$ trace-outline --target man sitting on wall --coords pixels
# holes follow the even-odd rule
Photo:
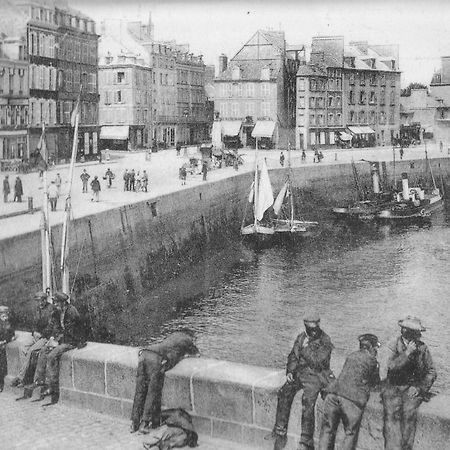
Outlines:
[[[36,381],[35,384],[44,386],[41,395],[41,400],[51,394],[51,402],[56,403],[59,398],[59,365],[62,354],[77,347],[81,349],[85,344],[80,316],[77,310],[73,305],[69,303],[69,295],[57,292],[53,297],[54,307],[57,313],[52,317],[53,333],[47,344],[40,352],[37,365],[35,377]]]
[[[156,428],[160,426],[161,422],[161,405],[162,391],[164,383],[165,372],[171,369],[187,355],[198,355],[199,352],[194,343],[194,336],[191,330],[184,330],[173,333],[160,343],[151,345],[141,350],[139,354],[139,360],[136,379],[136,387],[132,411],[130,432],[138,431],[143,434],[148,434],[151,428]]]

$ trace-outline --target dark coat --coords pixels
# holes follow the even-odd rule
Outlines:
[[[11,326],[9,322],[9,321],[4,322],[0,320],[0,342],[4,341],[9,342],[14,338],[15,334],[14,330]]]
[[[4,194],[9,194],[10,192],[10,186],[9,182],[7,178],[6,177],[3,181],[3,190]]]
[[[161,357],[168,362],[165,365],[165,370],[169,370],[175,366],[179,362],[183,359],[185,355],[196,354],[200,352],[194,344],[193,338],[184,332],[175,332],[170,335],[160,343],[151,345],[145,348],[144,350],[149,350],[161,356]]]
[[[90,176],[88,173],[83,172],[80,176],[80,178],[83,182],[87,182],[89,180]]]
[[[387,365],[388,370],[387,377],[387,383],[396,386],[413,386],[419,389],[422,394],[427,394],[435,380],[437,375],[430,352],[426,344],[421,341],[417,341],[417,350],[412,353],[408,356],[405,352],[406,346],[401,336],[387,346],[390,351],[390,354]]]
[[[91,183],[91,187],[94,192],[98,192],[102,190],[101,189],[100,183],[98,179],[93,179]]]
[[[317,339],[309,341],[308,345],[304,347],[303,345],[307,336],[306,332],[303,332],[298,336],[288,357],[286,373],[290,373],[297,377],[300,381],[305,378],[314,375],[328,374],[330,371],[330,364],[331,354],[333,347],[331,340],[327,334],[322,331],[320,335]]]
[[[22,180],[21,182],[20,178],[17,178],[15,182],[15,195],[21,196],[23,195],[23,191]]]
[[[379,371],[379,366],[376,358],[372,356],[365,350],[359,350],[349,355],[346,360],[343,369],[339,376],[325,391],[338,395],[351,401],[361,408],[364,408],[370,396],[370,388],[375,386],[380,382]]]
[[[51,303],[46,303],[43,307],[39,305],[36,312],[34,329],[39,332],[44,338],[49,339],[53,335],[53,331],[58,319],[59,315]]]
[[[59,344],[65,343],[66,344],[70,344],[74,346],[80,346],[85,341],[84,330],[82,326],[80,315],[77,310],[73,305],[69,304],[64,312],[60,311],[55,308],[55,312],[52,316],[53,334],[56,338]]]

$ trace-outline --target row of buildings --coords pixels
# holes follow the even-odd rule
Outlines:
[[[233,145],[255,145],[255,139],[259,138],[259,145],[266,147],[294,148],[301,149],[339,145],[348,145],[349,140],[355,145],[388,145],[399,135],[400,117],[400,79],[398,47],[393,45],[376,46],[363,42],[351,42],[346,46],[343,37],[313,37],[309,61],[306,61],[305,48],[301,45],[288,46],[283,32],[257,31],[229,62],[223,54],[219,61],[219,72],[214,81],[215,89],[215,108],[218,120],[214,127],[220,129],[214,136],[221,135],[224,142]]]
[[[81,113],[77,148],[87,159],[96,157],[102,148],[130,149],[157,146],[164,147],[182,143],[200,142],[208,139],[213,116],[213,104],[208,100],[205,85],[213,83],[214,69],[205,65],[201,56],[190,53],[188,44],[180,45],[174,41],[162,42],[154,40],[151,17],[146,25],[140,22],[104,21],[98,29],[91,18],[70,7],[67,0],[0,0],[0,137],[0,160],[18,160],[30,158],[38,144],[42,129],[45,123],[49,159],[60,161],[70,156],[73,133],[70,123],[71,114],[79,97]]]

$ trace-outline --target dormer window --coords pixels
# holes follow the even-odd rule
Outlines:
[[[261,80],[268,81],[270,80],[270,68],[268,67],[263,67],[261,70]]]
[[[232,79],[235,80],[239,80],[240,78],[240,68],[238,66],[234,66],[232,70]]]
[[[393,58],[393,60],[391,60],[391,70],[396,70],[396,62]]]

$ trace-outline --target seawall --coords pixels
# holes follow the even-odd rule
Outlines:
[[[208,435],[268,450],[273,448],[273,441],[263,439],[271,430],[275,416],[277,397],[277,392],[284,382],[284,371],[204,358],[190,358],[184,360],[167,373],[163,393],[163,408],[182,407],[192,414],[196,428],[201,435]],[[89,342],[85,348],[68,352],[62,356],[60,374],[61,402],[66,405],[95,411],[117,417],[128,419],[130,415],[135,384],[139,348]],[[415,446],[415,450],[446,450],[450,441],[450,396],[440,395],[420,407]],[[358,443],[358,450],[383,450],[382,427],[382,409],[378,393],[373,393],[365,411]],[[31,339],[29,333],[17,333],[18,338],[7,346],[8,368],[7,384],[19,369],[25,343]],[[286,450],[295,450],[299,439],[301,411],[301,393],[296,396],[292,408]],[[321,401],[319,399],[316,413],[317,421],[316,437],[321,421]],[[335,373],[339,373],[342,362],[333,361]],[[340,429],[338,441],[343,437]]]
[[[216,249],[236,240],[252,178],[252,173],[239,173],[232,177],[175,192],[130,205],[79,218],[71,222],[71,234],[69,256],[70,278],[75,280],[73,301],[97,323],[107,324],[107,328],[115,329],[110,317],[129,310],[138,297],[182,273],[188,267],[200,260],[208,249]],[[30,297],[41,287],[41,255],[40,230],[23,235],[19,231],[15,237],[0,241],[0,304],[7,304],[18,318],[20,328],[29,328]],[[331,220],[330,207],[351,201],[355,196],[351,164],[314,164],[293,169],[293,182],[299,189],[299,203],[303,216],[311,220],[327,217]],[[408,172],[411,180],[425,172],[425,160],[396,162],[397,179],[402,171]],[[442,173],[447,183],[450,178],[450,160],[446,158],[431,161],[436,178]],[[274,169],[269,172],[275,192],[280,188],[287,174],[286,169]],[[54,253],[59,255],[61,238],[61,225],[52,229]],[[370,185],[368,163],[357,163],[363,183]],[[93,340],[107,341],[110,330],[106,329],[93,336]],[[392,178],[392,164],[387,162],[387,173]]]

